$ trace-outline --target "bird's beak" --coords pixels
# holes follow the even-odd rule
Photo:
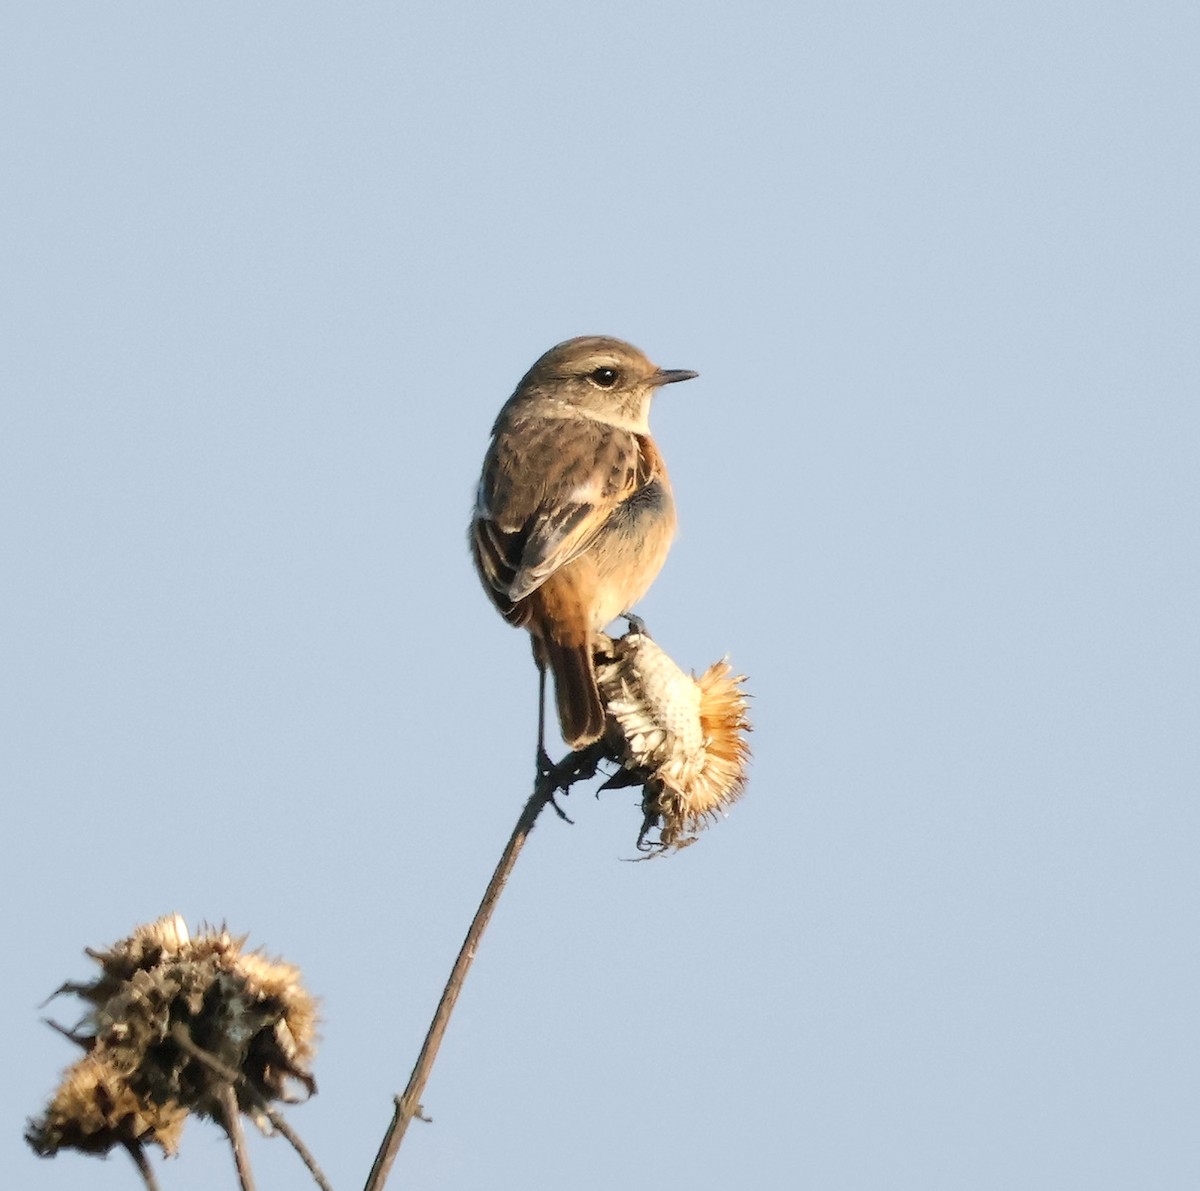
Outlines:
[[[696,378],[699,374],[693,370],[679,369],[668,370],[659,368],[650,378],[651,385],[655,387],[684,381]]]

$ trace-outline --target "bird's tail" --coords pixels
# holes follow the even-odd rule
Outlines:
[[[604,732],[605,712],[598,689],[590,644],[564,645],[549,639],[542,639],[541,644],[554,678],[557,709],[563,738],[571,749],[578,750],[598,740]]]

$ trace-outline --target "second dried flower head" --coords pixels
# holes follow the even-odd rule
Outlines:
[[[43,1157],[65,1148],[91,1153],[156,1144],[167,1154],[176,1151],[186,1116],[194,1113],[224,1122],[227,1089],[232,1088],[238,1109],[266,1128],[269,1102],[293,1098],[292,1088],[316,1092],[310,1068],[315,1049],[316,1005],[293,965],[243,950],[245,940],[222,930],[202,930],[194,939],[177,913],[135,929],[133,934],[104,950],[88,951],[101,973],[89,982],[65,984],[59,991],[79,995],[91,1007],[76,1030],[61,1030],[87,1052],[67,1072],[43,1115],[29,1125],[25,1139]]]

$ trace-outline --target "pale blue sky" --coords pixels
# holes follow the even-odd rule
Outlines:
[[[41,999],[89,967],[80,953],[168,910],[228,924],[303,967],[326,1012],[317,1099],[292,1115],[341,1191],[360,1187],[470,914],[529,787],[535,686],[526,640],[495,616],[470,570],[464,529],[490,420],[525,368],[546,346],[575,333],[616,333],[701,379],[663,394],[653,421],[676,485],[682,535],[642,612],[675,659],[698,670],[725,653],[752,678],[756,762],[745,800],[694,847],[666,862],[628,865],[639,821],[630,792],[570,799],[577,826],[541,823],[502,902],[425,1097],[434,1125],[413,1127],[394,1184],[451,1191],[816,1188],[822,1191],[1192,1188],[1200,1181],[1198,1046],[1200,336],[1199,12],[1194,4],[415,3],[22,5],[0,18],[3,184],[0,481],[3,512],[5,849],[0,896],[9,961],[0,994],[9,1059],[0,1099],[0,1183],[25,1190],[135,1187],[127,1159],[35,1161],[19,1137],[72,1054],[38,1019]],[[233,1185],[217,1130],[191,1125],[164,1189]],[[253,1147],[263,1188],[304,1185],[282,1142]]]

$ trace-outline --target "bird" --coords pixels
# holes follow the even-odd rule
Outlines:
[[[544,745],[545,672],[553,674],[556,706],[563,740],[577,751],[603,736],[606,712],[597,685],[593,653],[599,631],[639,601],[660,572],[676,530],[676,511],[665,463],[649,431],[648,416],[653,397],[664,386],[696,378],[694,370],[658,368],[639,348],[610,336],[580,336],[552,346],[530,367],[496,417],[483,463],[469,534],[474,564],[486,594],[508,623],[529,630],[539,674],[539,765],[548,766]]]

